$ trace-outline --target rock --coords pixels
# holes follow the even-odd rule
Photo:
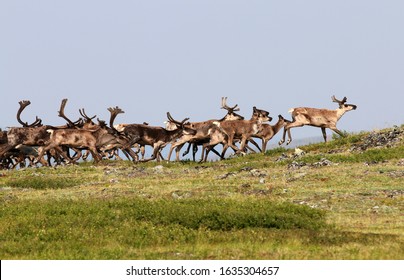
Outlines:
[[[292,174],[293,175],[289,177],[285,180],[288,182],[290,182],[298,180],[304,178],[307,174],[306,172],[302,172],[300,173],[296,173]]]
[[[402,198],[400,197],[404,196],[404,190],[385,190],[384,192],[386,196],[386,197],[391,198]]]
[[[126,175],[130,178],[138,177],[143,176],[147,176],[148,174],[148,172],[147,172],[145,167],[133,167],[131,172],[130,172]]]
[[[154,167],[151,169],[157,173],[162,173],[164,169],[164,166],[160,165],[158,165]]]
[[[250,174],[255,177],[266,177],[267,175],[266,173],[261,171],[257,169],[252,169],[251,171],[250,169]]]
[[[180,197],[177,193],[173,192],[175,193],[171,193],[173,194],[171,195],[173,199],[180,199]]]
[[[276,159],[276,162],[281,161],[288,159],[290,158],[284,153],[282,153],[282,155]]]
[[[312,164],[314,167],[328,166],[332,166],[333,164],[332,162],[325,158],[322,158],[320,161]]]
[[[395,125],[394,129],[386,132],[373,132],[366,136],[363,141],[362,143],[353,145],[353,146],[350,151],[364,151],[370,148],[381,147],[390,147],[399,142],[400,138],[404,133],[404,131],[398,127],[396,126]]]
[[[404,171],[390,171],[392,172],[388,172],[388,176],[392,177],[393,178],[397,178],[404,177]]]
[[[307,163],[294,161],[288,165],[288,169],[296,170],[301,168],[307,165],[305,164]]]
[[[299,148],[295,148],[295,151],[293,157],[294,155],[294,158],[300,157],[306,153],[301,149]]]
[[[229,176],[233,176],[237,175],[233,172],[231,172],[221,175],[220,175],[215,178],[220,180],[228,178]]]
[[[378,164],[378,161],[372,161],[368,162],[365,162],[364,165],[367,166]]]
[[[251,167],[243,167],[245,168],[241,168],[240,171],[240,172],[243,171],[250,171],[254,169]]]

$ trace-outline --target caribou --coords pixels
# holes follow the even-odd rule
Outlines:
[[[306,125],[317,127],[320,127],[323,135],[324,141],[327,142],[326,127],[332,130],[341,136],[344,136],[342,132],[338,130],[336,126],[338,121],[346,112],[357,109],[357,106],[352,104],[346,104],[347,98],[345,97],[341,100],[336,99],[334,95],[331,97],[332,101],[338,103],[339,108],[335,110],[326,109],[322,109],[303,107],[293,108],[288,111],[292,114],[293,121],[285,125],[282,139],[279,141],[279,145],[282,145],[285,141],[286,132],[288,136],[287,146],[292,140],[290,129],[296,127],[300,127]]]
[[[78,158],[70,158],[66,152],[62,147],[66,147],[78,150],[83,149],[88,149],[96,163],[103,159],[99,152],[105,152],[117,148],[121,148],[126,151],[134,158],[136,156],[132,150],[130,150],[130,142],[125,136],[121,135],[114,129],[108,127],[104,121],[98,119],[98,124],[96,124],[92,121],[96,116],[92,117],[88,117],[83,108],[80,113],[84,118],[84,123],[82,127],[51,129],[47,129],[50,134],[50,138],[46,145],[40,148],[38,158],[40,158],[47,151],[54,149],[58,151],[69,163],[76,163]],[[112,108],[108,108],[110,115],[110,124],[113,128],[113,122],[117,115],[124,112],[118,107]],[[64,114],[63,110],[59,111],[59,116],[60,116],[67,120],[70,125],[74,124],[74,122],[70,121]]]
[[[64,113],[67,99],[63,99],[57,115],[66,121],[65,125],[59,126],[43,125],[38,115],[32,123],[25,122],[21,118],[21,114],[30,103],[27,99],[20,101],[17,113],[17,120],[21,127],[12,127],[5,131],[0,131],[0,168],[13,168],[19,165],[23,167],[27,162],[32,165],[32,159],[35,158],[34,164],[51,165],[53,157],[56,163],[76,163],[81,156],[81,151],[85,150],[92,154],[94,161],[98,162],[104,158],[113,155],[118,158],[117,150],[121,150],[128,159],[136,163],[164,159],[161,155],[161,151],[166,145],[171,144],[168,156],[169,161],[174,148],[176,152],[176,160],[179,160],[179,152],[185,143],[189,143],[188,149],[183,156],[193,147],[193,157],[194,161],[198,145],[202,145],[201,161],[207,160],[208,153],[212,150],[224,160],[226,151],[230,146],[237,154],[246,153],[247,149],[256,152],[247,145],[252,142],[261,152],[266,153],[267,143],[283,128],[283,137],[279,144],[283,144],[288,133],[288,145],[292,140],[290,128],[309,125],[321,128],[324,140],[327,141],[326,128],[330,129],[339,135],[344,135],[337,128],[337,122],[346,112],[357,109],[357,105],[347,104],[347,97],[339,100],[332,96],[332,101],[339,104],[339,108],[334,110],[303,107],[294,108],[289,111],[292,115],[293,121],[286,120],[279,114],[277,124],[272,125],[265,123],[272,120],[267,111],[253,107],[253,114],[249,121],[237,113],[240,109],[237,104],[233,106],[227,106],[227,97],[222,97],[221,108],[227,110],[227,114],[221,119],[198,122],[190,122],[188,117],[181,121],[177,121],[167,112],[168,121],[165,128],[143,124],[126,124],[114,125],[114,120],[119,114],[124,113],[118,106],[107,108],[110,113],[109,123],[99,119],[95,116],[89,117],[83,108],[79,110],[81,117],[75,121],[70,120]],[[153,150],[151,157],[145,159],[143,154],[145,145],[152,146]],[[218,144],[224,145],[220,154],[213,148]],[[138,156],[135,147],[139,148],[142,153],[142,160]],[[261,147],[253,140],[259,137],[262,141]],[[77,153],[73,156],[69,156],[70,148]],[[46,152],[48,162],[44,158]]]
[[[23,127],[11,127],[7,132],[7,139],[6,141],[3,134],[2,140],[2,144],[0,146],[0,158],[2,158],[10,151],[22,146],[40,146],[44,145],[49,138],[49,134],[47,132],[48,127],[43,125],[42,124],[42,120],[37,117],[35,121],[30,124],[22,121],[20,116],[22,112],[25,108],[32,103],[28,100],[24,100],[19,102],[20,106],[17,113],[17,120]],[[41,157],[40,161],[43,165],[46,162]]]
[[[193,161],[195,161],[195,155],[198,149],[197,146],[202,145],[210,141],[209,129],[210,129],[214,122],[222,122],[228,120],[242,120],[245,118],[235,112],[240,110],[237,104],[231,107],[227,105],[227,97],[222,97],[221,108],[226,110],[227,114],[221,119],[217,120],[214,119],[200,122],[191,122],[185,126],[196,130],[196,133],[193,135],[184,135],[171,145],[168,156],[168,161],[170,161],[171,155],[173,150],[176,149],[176,160],[179,161],[179,153],[184,144],[188,142],[189,144],[187,150],[183,154],[184,157],[189,151],[192,144],[193,146]],[[175,129],[175,123],[168,121],[166,123],[166,128],[170,130]],[[212,151],[219,156],[222,156],[217,151],[212,148]]]
[[[267,148],[267,143],[289,122],[291,122],[285,119],[284,119],[282,115],[278,115],[278,120],[276,124],[272,125],[265,123],[262,124],[262,130],[253,136],[253,137],[260,138],[262,141],[262,147],[261,149],[262,153],[265,153]]]
[[[250,120],[237,120],[218,122],[213,123],[216,127],[211,127],[210,131],[211,139],[208,143],[204,145],[205,152],[204,161],[206,161],[209,152],[215,145],[219,144],[223,144],[223,148],[221,158],[223,158],[228,148],[231,147],[237,154],[244,153],[248,141],[252,142],[252,137],[262,131],[262,124],[266,122],[271,121],[273,119],[269,116],[269,112],[264,110],[258,109],[254,105],[253,110],[253,114]],[[240,147],[236,147],[234,139],[238,139],[240,142]]]
[[[130,139],[133,144],[137,143],[141,146],[147,145],[152,146],[153,150],[152,155],[150,158],[140,160],[141,162],[145,162],[150,161],[155,159],[159,159],[158,155],[161,149],[165,147],[168,144],[174,141],[184,135],[195,135],[196,130],[186,126],[186,122],[190,119],[186,118],[180,122],[172,118],[171,114],[167,111],[167,116],[168,120],[175,124],[176,128],[172,130],[168,130],[162,127],[153,126],[141,124],[120,124],[114,128],[125,135]]]
[[[221,136],[213,136],[217,140],[212,140],[212,134],[214,133],[216,124],[226,121],[239,120],[244,120],[244,117],[234,112],[240,110],[237,104],[231,107],[227,105],[227,97],[222,97],[221,109],[227,110],[227,114],[223,118],[219,120],[210,120],[202,122],[193,122],[187,125],[197,131],[195,135],[187,135],[182,137],[176,142],[171,146],[168,157],[168,161],[170,160],[171,154],[174,148],[176,148],[176,160],[179,161],[179,151],[183,145],[187,142],[189,143],[187,151],[183,153],[183,157],[188,153],[191,145],[193,145],[193,161],[195,161],[195,155],[198,149],[197,146],[202,144],[203,148],[201,156],[200,162],[204,160],[205,147],[210,143],[214,143],[215,142],[225,144],[224,140],[219,140]],[[268,116],[269,112],[254,107],[252,119],[256,119],[263,115]],[[213,145],[209,147],[209,151],[212,151],[222,159],[224,159],[223,155],[215,150]],[[252,139],[250,139],[250,143],[251,143],[259,150],[261,150],[257,143]],[[245,147],[251,151],[256,152],[246,143]],[[235,136],[234,141],[240,141],[241,139],[237,136]],[[169,122],[167,122],[167,129],[173,125]]]

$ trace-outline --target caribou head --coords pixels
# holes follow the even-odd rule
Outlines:
[[[335,95],[334,95],[330,98],[332,98],[332,101],[338,103],[340,109],[344,109],[345,111],[356,110],[357,108],[357,106],[352,104],[345,104],[347,100],[347,97],[345,97],[341,100],[336,99]]]
[[[170,122],[175,125],[177,129],[181,129],[182,130],[184,135],[195,135],[196,131],[196,130],[189,127],[188,126],[189,122],[186,122],[190,119],[188,118],[186,118],[180,122],[174,119],[173,118],[169,112],[167,112],[167,117]],[[172,130],[174,130],[173,128]]]

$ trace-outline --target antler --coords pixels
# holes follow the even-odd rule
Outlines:
[[[95,115],[92,117],[88,117],[85,112],[84,107],[83,109],[79,109],[79,112],[82,117],[84,117],[87,122],[89,122],[97,116]]]
[[[64,119],[68,122],[68,126],[73,127],[75,127],[79,125],[82,121],[81,117],[78,121],[74,122],[72,121],[68,118],[67,117],[64,112],[65,107],[68,100],[69,99],[63,99],[61,103],[60,110],[58,112],[58,116]]]
[[[106,122],[104,120],[100,120],[98,117],[97,120],[98,123],[101,127],[106,126]]]
[[[177,123],[172,117],[170,113],[168,112],[167,111],[167,116],[168,120],[172,122]]]
[[[182,126],[185,122],[189,120],[189,118],[186,118],[182,121],[181,122],[174,120],[169,112],[167,112],[167,117],[169,120],[170,121],[178,125]]]
[[[339,100],[335,98],[335,95],[334,95],[330,98],[332,98],[332,101],[340,104],[344,104],[347,100],[347,97],[344,97],[342,101]]]
[[[186,124],[184,123],[186,122],[191,118],[187,118],[183,119],[184,120],[180,123],[182,124]]]
[[[31,127],[38,126],[42,124],[42,120],[36,116],[36,120],[31,124],[28,124],[26,121],[25,123],[21,120],[20,116],[22,112],[27,106],[31,104],[32,103],[28,100],[23,100],[19,102],[20,106],[20,107],[17,113],[17,121],[24,127]]]
[[[222,106],[221,108],[232,112],[235,111],[239,111],[240,109],[239,107],[238,109],[238,104],[234,105],[236,106],[230,107],[226,104],[227,102],[227,97],[222,97],[222,101],[221,106]]]
[[[110,126],[113,130],[114,128],[113,123],[117,115],[121,113],[124,113],[124,111],[117,106],[114,108],[112,107],[108,108],[108,110],[111,114],[110,121]]]

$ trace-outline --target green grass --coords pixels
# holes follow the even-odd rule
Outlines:
[[[292,204],[270,205],[266,204],[262,201],[256,201],[252,203],[221,200],[212,201],[206,200],[156,200],[136,199],[132,200],[118,199],[113,201],[97,201],[97,203],[78,201],[65,200],[58,203],[48,202],[39,204],[29,200],[14,204],[7,203],[2,205],[1,212],[2,227],[0,240],[3,257],[7,258],[15,250],[14,246],[8,246],[4,245],[10,242],[15,246],[16,242],[36,248],[43,247],[46,253],[60,242],[66,244],[70,242],[73,249],[80,243],[83,248],[90,250],[88,244],[97,243],[107,244],[112,241],[121,240],[121,246],[128,246],[131,241],[136,248],[156,243],[168,245],[173,241],[194,242],[197,235],[202,232],[228,232],[246,229],[268,229],[272,228],[283,229],[294,229],[317,230],[326,226],[323,212],[306,207],[298,206]],[[17,215],[25,218],[21,220],[15,219]]]
[[[75,186],[79,184],[80,180],[73,178],[55,178],[39,177],[35,177],[29,176],[31,177],[17,178],[8,182],[8,186],[12,188],[21,188],[44,189],[50,189],[67,188]]]
[[[263,154],[252,154],[227,160],[201,164],[190,162],[133,164],[129,162],[105,161],[96,166],[91,163],[53,168],[31,168],[0,172],[0,259],[404,259],[404,252],[404,192],[402,168],[398,163],[404,156],[403,139],[390,148],[372,148],[362,152],[348,152],[352,146],[362,142],[367,133],[362,133],[324,143],[301,147],[307,154],[293,159],[293,150],[278,148]],[[333,162],[332,166],[315,166],[323,157]],[[294,161],[305,163],[300,169],[292,169],[287,166]],[[282,154],[286,154],[288,159],[277,161]]]
[[[13,205],[3,205],[1,212],[2,227],[0,243],[2,258],[67,259],[114,259],[137,258],[147,259],[162,258],[182,258],[187,255],[197,259],[215,256],[209,250],[225,250],[214,254],[228,254],[231,259],[235,253],[244,258],[262,258],[271,257],[296,259],[296,249],[299,253],[298,258],[315,257],[331,251],[339,251],[342,246],[355,248],[375,244],[379,246],[386,240],[398,244],[398,237],[391,235],[367,234],[336,231],[334,227],[324,225],[324,212],[307,207],[287,204],[265,206],[261,200],[251,204],[226,201],[216,201],[218,206],[211,208],[208,201],[191,200],[187,201],[150,201],[142,199],[131,201],[120,199],[113,201],[97,201],[97,203],[84,203],[70,200],[41,204],[29,200]],[[182,252],[177,256],[172,255],[171,250]],[[14,216],[24,216],[23,220],[15,220]]]
[[[331,154],[323,153],[308,155],[301,159],[302,162],[309,163],[314,163],[319,161],[324,158],[336,163],[375,163],[382,162],[388,160],[400,159],[404,153],[404,146],[397,147],[389,148],[373,149],[367,150],[362,153],[349,153]]]

